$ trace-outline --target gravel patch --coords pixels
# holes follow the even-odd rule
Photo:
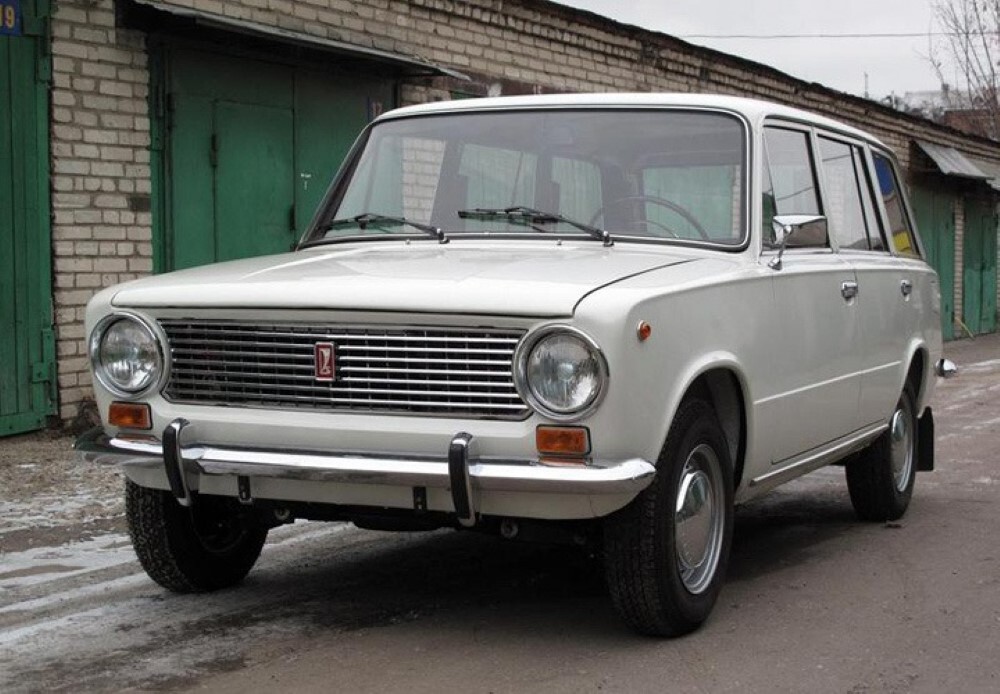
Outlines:
[[[88,537],[123,528],[123,511],[122,477],[116,467],[77,462],[72,449],[74,437],[60,432],[43,431],[25,435],[0,439],[0,552],[18,551],[28,547]]]

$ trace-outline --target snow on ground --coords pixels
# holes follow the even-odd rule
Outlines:
[[[32,531],[79,528],[83,530],[97,522],[120,519],[123,512],[122,479],[117,468],[77,462],[72,450],[73,436],[41,432],[36,434],[0,439],[0,554],[23,547],[25,534]]]

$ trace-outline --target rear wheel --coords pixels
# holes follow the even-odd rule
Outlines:
[[[851,501],[857,515],[862,520],[880,522],[896,520],[904,514],[911,499],[915,481],[918,429],[917,425],[915,399],[911,389],[908,385],[904,390],[890,419],[889,428],[864,451],[846,464],[846,475]]]
[[[656,479],[632,504],[605,520],[605,571],[613,602],[624,620],[636,631],[648,635],[678,636],[694,630],[707,619],[722,587],[731,544],[733,521],[733,488],[732,469],[727,442],[713,409],[703,400],[693,399],[682,402],[658,461]]]
[[[199,496],[195,505],[190,508],[182,507],[168,491],[142,487],[126,479],[126,518],[134,549],[143,568],[154,581],[171,591],[184,593],[212,591],[237,584],[247,575],[259,556],[268,531],[244,512],[235,500],[223,497]]]

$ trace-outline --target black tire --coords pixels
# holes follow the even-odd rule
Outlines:
[[[723,585],[731,546],[733,523],[733,477],[728,445],[714,411],[708,403],[699,399],[688,399],[681,404],[658,460],[656,478],[631,504],[606,519],[604,526],[604,554],[606,578],[614,605],[626,623],[641,634],[660,636],[679,636],[697,629],[709,616]],[[685,523],[676,509],[680,489],[694,489],[696,483],[711,494],[707,537],[699,538],[703,531],[680,530],[690,539],[686,544],[678,531],[678,519]],[[703,561],[690,562],[691,544]],[[704,521],[704,515],[690,516],[686,523]],[[697,491],[684,496],[697,504]],[[706,549],[702,553],[697,549],[703,544]]]
[[[865,450],[846,464],[845,468],[849,494],[857,516],[862,520],[876,522],[894,521],[903,516],[907,509],[912,496],[916,474],[918,443],[918,425],[916,416],[914,395],[909,385],[903,391],[891,418],[889,428]]]
[[[182,507],[170,492],[142,487],[126,479],[126,518],[133,546],[143,569],[157,583],[173,592],[186,593],[211,591],[236,585],[247,575],[259,556],[268,531],[243,514],[237,501],[223,497],[199,496],[193,509]]]

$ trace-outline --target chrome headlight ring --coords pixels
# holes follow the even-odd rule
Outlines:
[[[97,324],[88,338],[88,352],[94,377],[103,387],[117,397],[128,399],[134,399],[161,387],[167,378],[168,364],[164,349],[165,341],[159,330],[149,321],[143,317],[134,313],[125,311],[117,311],[102,318]],[[142,379],[136,387],[129,388],[114,380],[107,372],[107,368],[102,356],[104,341],[111,328],[123,321],[127,321],[139,328],[155,349],[152,367],[148,376]]]
[[[554,421],[567,422],[582,419],[594,411],[600,404],[606,392],[609,379],[609,371],[606,358],[598,345],[589,335],[574,327],[562,324],[551,324],[539,328],[528,333],[518,346],[514,356],[514,376],[515,386],[522,399],[535,411]],[[584,347],[593,362],[596,379],[596,386],[581,405],[569,408],[557,408],[543,398],[531,384],[529,362],[535,350],[547,340],[558,336],[567,336],[576,340]]]

